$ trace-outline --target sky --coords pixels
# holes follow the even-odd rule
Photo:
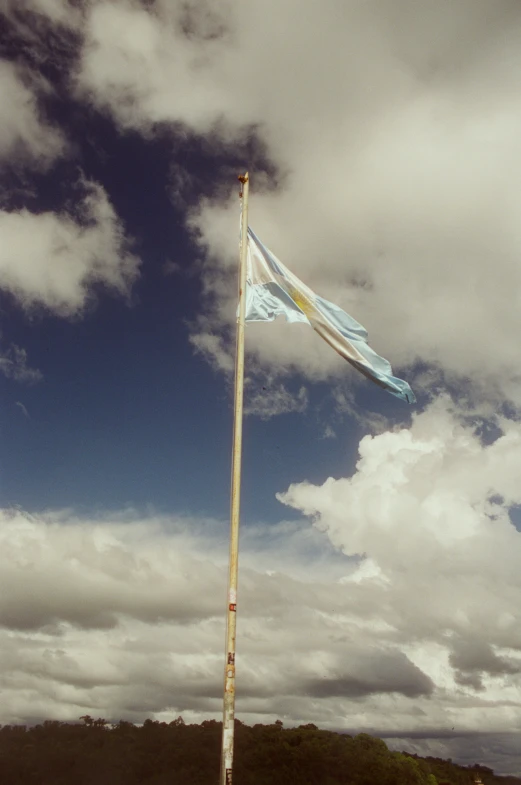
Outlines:
[[[521,7],[518,0],[394,0],[253,1],[249,0],[0,0],[0,723],[30,723],[50,719],[76,721],[85,714],[117,721],[220,719],[226,594],[239,206],[237,174],[250,171],[250,224],[264,243],[317,293],[341,306],[368,329],[372,346],[410,383],[419,400],[409,407],[358,375],[305,325],[251,324],[246,329],[246,373],[237,664],[237,716],[245,722],[313,723],[330,730],[377,733],[393,748],[488,765],[500,773],[520,774],[521,690],[521,484],[521,319],[521,95]]]

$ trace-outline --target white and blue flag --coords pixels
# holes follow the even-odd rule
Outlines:
[[[388,361],[376,354],[367,343],[367,332],[359,323],[337,306],[317,295],[284,266],[262,243],[252,230],[248,229],[246,304],[246,322],[272,321],[278,316],[285,316],[288,322],[302,322],[308,324],[335,350],[365,376],[392,394],[409,403],[414,403],[416,399],[408,383],[392,375],[392,368]]]

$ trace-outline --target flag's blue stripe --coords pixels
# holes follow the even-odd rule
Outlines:
[[[309,320],[287,292],[276,282],[246,286],[246,321],[250,322],[257,321],[272,321],[278,316],[284,316],[289,323],[302,322],[310,324]]]
[[[386,389],[391,393],[403,400],[412,404],[416,400],[413,392],[408,383],[394,376],[391,365],[386,359],[378,355],[367,342],[367,333],[364,328],[336,305],[316,295],[315,305],[329,323],[333,325],[348,343],[352,344],[368,363],[368,365],[364,365],[344,355],[344,358],[366,376]],[[361,331],[351,329],[353,322],[357,327],[361,327]]]
[[[368,335],[364,327],[338,306],[311,292],[305,287],[309,295],[309,306],[308,315],[298,306],[284,286],[286,280],[289,290],[294,291],[285,269],[249,228],[247,232],[272,273],[279,280],[261,284],[248,284],[246,292],[246,321],[272,321],[278,316],[284,316],[288,322],[301,322],[308,323],[345,359],[368,378],[392,394],[409,403],[414,403],[416,399],[408,383],[394,376],[389,362],[377,354],[367,343]],[[346,350],[350,345],[363,357],[365,363],[348,355],[348,351],[342,352],[343,344]],[[319,312],[326,324],[322,323],[319,318],[313,318],[312,308]],[[334,339],[334,333],[339,333],[338,340]]]

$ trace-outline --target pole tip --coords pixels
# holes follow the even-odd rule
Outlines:
[[[249,174],[247,171],[244,175],[240,175],[238,176],[238,180],[243,184],[245,184],[249,179]]]

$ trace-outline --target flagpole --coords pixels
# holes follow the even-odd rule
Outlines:
[[[234,401],[234,418],[232,460],[230,531],[229,566],[224,685],[223,717],[220,785],[232,785],[234,742],[235,697],[235,666],[238,566],[242,441],[244,370],[244,340],[246,304],[245,299],[247,254],[249,175],[246,173],[238,178],[242,184],[242,203],[239,278],[239,310],[236,335],[235,390]]]

